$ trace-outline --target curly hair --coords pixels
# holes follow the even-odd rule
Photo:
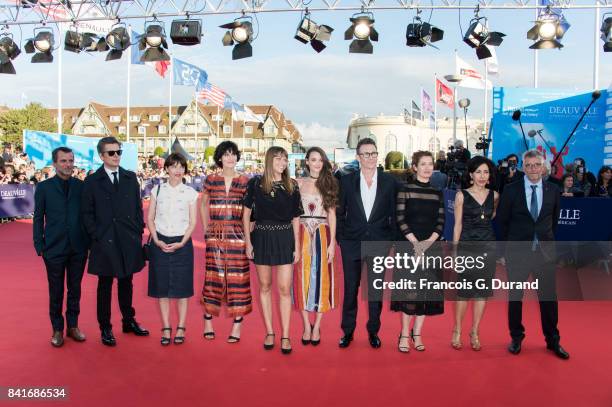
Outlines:
[[[218,167],[223,168],[222,162],[222,158],[225,153],[228,152],[235,154],[237,157],[237,161],[240,161],[241,153],[236,143],[228,140],[220,143],[216,148],[213,157],[214,162]]]

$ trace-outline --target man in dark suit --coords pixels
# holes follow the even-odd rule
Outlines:
[[[364,138],[357,144],[357,156],[360,166],[359,170],[343,176],[340,180],[340,198],[337,210],[338,228],[338,241],[341,247],[344,278],[344,295],[341,327],[344,333],[338,345],[342,348],[348,347],[353,339],[356,322],[358,302],[358,294],[363,263],[370,263],[361,252],[362,241],[395,241],[396,229],[395,206],[398,186],[394,177],[377,170],[377,160],[378,154],[375,142],[370,138]],[[369,318],[367,325],[370,345],[374,348],[380,348],[381,342],[378,333],[380,326],[380,317],[382,309],[382,296],[379,301],[380,294],[370,291],[368,304]],[[368,272],[369,281],[371,276]]]
[[[78,318],[80,311],[81,283],[87,258],[89,240],[82,226],[80,219],[81,197],[84,182],[72,177],[74,165],[74,155],[71,149],[64,147],[59,147],[52,152],[53,165],[57,175],[38,184],[35,191],[35,209],[33,221],[33,240],[37,255],[42,256],[46,267],[49,287],[49,313],[53,330],[51,344],[55,347],[63,346],[64,319],[62,315],[64,292],[64,279],[67,283],[67,304],[66,311],[67,335],[78,342],[85,341],[85,336],[78,327]]]
[[[98,142],[97,149],[103,164],[96,172],[86,178],[83,192],[82,215],[83,223],[92,241],[88,272],[98,276],[97,299],[97,317],[101,332],[102,343],[108,346],[116,346],[116,340],[112,332],[111,317],[111,298],[113,278],[117,278],[119,304],[122,315],[122,328],[125,333],[132,332],[138,336],[145,336],[150,333],[138,325],[135,319],[135,311],[132,305],[132,295],[133,291],[132,278],[133,274],[142,270],[145,264],[142,252],[142,237],[144,226],[140,189],[135,174],[119,166],[122,152],[120,143],[115,137],[104,137]]]
[[[531,273],[538,282],[538,291],[542,328],[549,350],[562,359],[569,359],[569,354],[560,346],[560,337],[558,327],[558,309],[555,272],[556,258],[554,235],[560,213],[559,192],[555,186],[542,180],[542,168],[545,158],[536,150],[529,150],[523,154],[523,167],[525,174],[523,179],[506,185],[497,212],[497,219],[502,239],[508,241],[506,248],[506,260],[509,283],[521,283],[527,281]],[[513,354],[520,354],[522,341],[525,336],[522,321],[522,304],[523,290],[516,287],[509,292],[508,322],[512,341],[507,350]]]

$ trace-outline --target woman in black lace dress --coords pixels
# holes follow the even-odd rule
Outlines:
[[[467,167],[467,181],[470,187],[456,193],[454,210],[455,220],[453,236],[453,244],[458,246],[458,255],[463,256],[469,256],[473,257],[484,256],[484,267],[461,270],[457,269],[457,280],[470,285],[470,288],[464,288],[457,291],[457,299],[455,309],[455,324],[450,345],[457,350],[462,348],[461,335],[462,324],[467,308],[469,299],[473,299],[473,320],[470,335],[470,343],[473,350],[477,351],[481,349],[478,333],[480,324],[486,305],[486,299],[492,296],[491,282],[495,273],[495,236],[492,224],[499,198],[498,193],[488,187],[495,184],[493,178],[494,167],[491,161],[481,156],[476,156],[469,161]]]
[[[433,172],[434,161],[432,153],[425,151],[417,151],[412,158],[412,166],[415,173],[414,178],[402,187],[397,197],[396,209],[398,226],[405,239],[412,243],[415,252],[425,252],[429,255],[436,255],[429,247],[443,235],[445,215],[444,210],[443,192],[431,186],[430,179]],[[402,311],[402,329],[399,339],[398,347],[400,352],[407,353],[409,349],[409,342],[411,338],[417,351],[424,351],[425,347],[421,339],[421,334],[425,316],[442,314],[444,310],[444,300],[442,290],[424,290],[418,289],[412,292],[402,292],[403,299],[392,301],[391,306],[392,311]],[[426,279],[429,281],[441,281],[441,270],[429,268],[417,270],[414,274],[406,277],[413,280]],[[414,321],[413,330],[409,329],[413,315]],[[396,271],[396,277],[401,274]]]

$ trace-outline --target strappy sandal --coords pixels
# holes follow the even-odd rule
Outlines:
[[[425,351],[425,347],[423,344],[417,345],[415,343],[415,349],[420,352]],[[411,334],[410,335],[413,342],[415,337],[419,337],[421,336],[420,334],[418,335],[414,334],[413,330],[411,330]]]
[[[182,344],[185,342],[185,338],[184,335],[182,336],[175,336],[173,342],[178,345]],[[177,326],[176,330],[178,335],[178,330],[183,330],[183,332],[187,331],[185,327]]]
[[[171,338],[162,336],[160,342],[162,346],[166,346],[170,345],[171,341]],[[172,328],[168,327],[166,328],[162,328],[161,331],[162,333],[166,331],[172,332]]]
[[[480,351],[481,350],[481,346],[478,335],[476,332],[472,331],[470,334],[470,342],[472,350],[476,351]]]
[[[291,353],[292,352],[292,348],[291,347],[287,348],[282,347],[282,341],[285,340],[289,342],[290,345],[290,338],[286,337],[282,337],[281,340],[281,350],[282,354],[286,354],[287,355]]]
[[[208,340],[214,340],[215,338],[215,332],[213,331],[206,331],[203,333],[203,337]],[[204,315],[204,319],[207,320],[212,320],[214,316],[210,315]]]
[[[451,341],[451,347],[456,350],[460,350],[462,348],[461,335],[460,331],[454,330],[453,329],[453,333]]]
[[[399,352],[404,353],[409,353],[410,349],[409,343],[410,339],[410,337],[408,336],[403,336],[400,332],[398,340],[398,348]],[[408,346],[401,346],[401,340],[405,338],[408,339]]]
[[[237,336],[230,335],[227,340],[228,343],[237,343],[240,341],[240,337],[235,337]],[[233,322],[235,324],[240,324],[243,320],[244,319],[243,317],[239,317],[239,319],[235,318]]]
[[[263,346],[265,350],[270,350],[274,348],[274,342],[271,344],[267,344],[264,342]],[[273,333],[268,333],[266,336],[266,340],[269,337],[275,337],[275,334]]]

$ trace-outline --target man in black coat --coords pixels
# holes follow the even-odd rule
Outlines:
[[[532,273],[538,284],[538,291],[542,328],[547,344],[547,348],[563,359],[569,359],[569,354],[560,346],[560,337],[558,327],[558,306],[556,294],[556,267],[555,232],[560,213],[559,192],[555,185],[542,181],[542,168],[545,158],[536,150],[530,150],[523,154],[523,168],[525,172],[523,179],[506,185],[497,212],[497,219],[502,240],[508,241],[506,247],[506,260],[509,283],[525,283]],[[520,353],[525,330],[522,324],[522,306],[523,290],[519,287],[509,290],[508,324],[512,341],[507,350],[513,354]]]
[[[370,138],[364,138],[357,144],[357,158],[360,164],[360,170],[344,175],[340,180],[340,198],[337,210],[338,228],[338,241],[341,247],[344,279],[344,295],[341,327],[344,333],[338,345],[342,348],[348,347],[353,339],[353,334],[356,324],[359,288],[363,263],[369,259],[361,253],[361,244],[365,241],[394,241],[396,236],[396,224],[395,209],[398,186],[395,178],[377,169],[377,160],[378,154],[375,142]],[[380,348],[381,342],[378,333],[380,326],[380,317],[382,309],[382,296],[379,300],[380,293],[369,292],[368,308],[369,316],[367,327],[370,345],[374,348]],[[368,273],[368,291],[371,286],[369,271]]]
[[[89,241],[80,220],[81,196],[84,182],[72,177],[74,165],[74,155],[71,149],[64,147],[59,147],[52,152],[53,165],[57,175],[38,184],[35,191],[35,209],[33,221],[33,240],[37,255],[42,256],[46,267],[49,287],[49,313],[53,330],[51,344],[55,347],[63,346],[64,319],[62,313],[64,294],[64,280],[66,280],[67,296],[66,317],[67,335],[78,342],[85,341],[85,336],[78,327],[78,318],[80,310],[81,284],[88,253]]]
[[[142,251],[142,236],[144,229],[144,223],[140,190],[135,174],[119,166],[122,152],[120,143],[115,137],[106,137],[99,140],[97,149],[103,164],[96,172],[86,178],[83,192],[82,215],[83,224],[92,241],[88,272],[98,276],[97,299],[97,316],[103,344],[115,347],[116,341],[112,331],[111,318],[111,297],[113,278],[118,279],[118,296],[122,319],[123,333],[132,332],[138,336],[145,336],[150,333],[138,325],[135,319],[135,311],[132,305],[132,295],[133,291],[132,278],[133,274],[142,270],[145,264]]]

